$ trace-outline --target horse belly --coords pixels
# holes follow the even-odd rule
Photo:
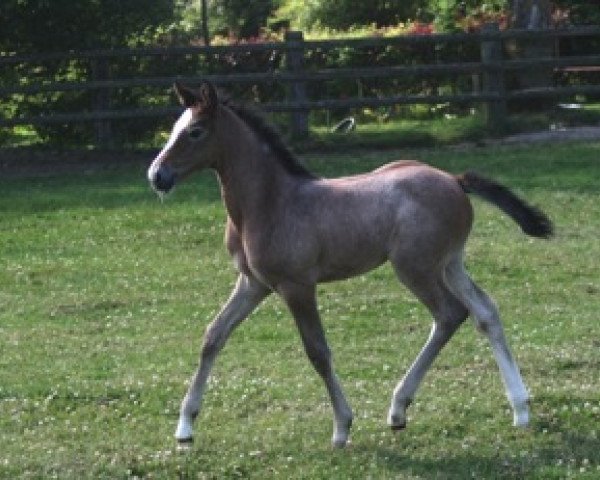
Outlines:
[[[325,282],[345,279],[365,273],[381,265],[386,261],[388,256],[387,243],[382,235],[371,235],[363,233],[364,234],[356,234],[337,239],[337,241],[323,245],[317,268],[319,282]]]
[[[368,272],[383,264],[386,260],[386,258],[376,260],[366,263],[350,263],[322,265],[319,269],[318,282],[321,283],[342,280],[357,276]]]

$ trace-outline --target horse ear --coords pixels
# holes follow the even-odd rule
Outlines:
[[[204,113],[212,113],[216,108],[218,104],[218,97],[217,92],[215,88],[211,83],[207,81],[203,81],[199,88],[198,93],[198,104]]]
[[[173,88],[182,106],[189,108],[195,106],[199,104],[199,99],[196,94],[193,90],[189,88],[184,86],[177,81],[174,82]]]

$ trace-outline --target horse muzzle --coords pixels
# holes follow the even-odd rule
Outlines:
[[[175,186],[176,175],[174,170],[168,164],[160,164],[157,169],[152,165],[148,171],[148,179],[153,189],[160,193],[167,193]]]

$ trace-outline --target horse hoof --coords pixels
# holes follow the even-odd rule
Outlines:
[[[405,414],[400,415],[396,413],[394,414],[390,413],[388,417],[388,424],[392,431],[398,431],[402,430],[406,428],[406,418]]]
[[[332,441],[332,447],[336,449],[342,449],[346,447],[348,443],[348,440],[346,439],[335,439],[333,440]]]
[[[520,404],[513,406],[513,425],[516,427],[524,428],[528,427],[529,423],[529,405],[530,403],[528,399]]]
[[[529,425],[529,414],[526,410],[526,412],[520,412],[514,415],[513,421],[513,425],[518,428],[527,428]]]
[[[190,450],[193,444],[193,437],[189,437],[187,438],[177,439],[177,450],[180,451],[185,451]]]

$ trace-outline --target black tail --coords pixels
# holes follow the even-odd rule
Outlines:
[[[550,238],[553,233],[553,226],[551,220],[539,209],[530,205],[525,201],[517,196],[506,187],[492,180],[483,177],[473,172],[467,172],[456,177],[458,182],[466,193],[472,193],[495,205],[511,217],[521,228],[523,232],[531,236],[543,238]]]

